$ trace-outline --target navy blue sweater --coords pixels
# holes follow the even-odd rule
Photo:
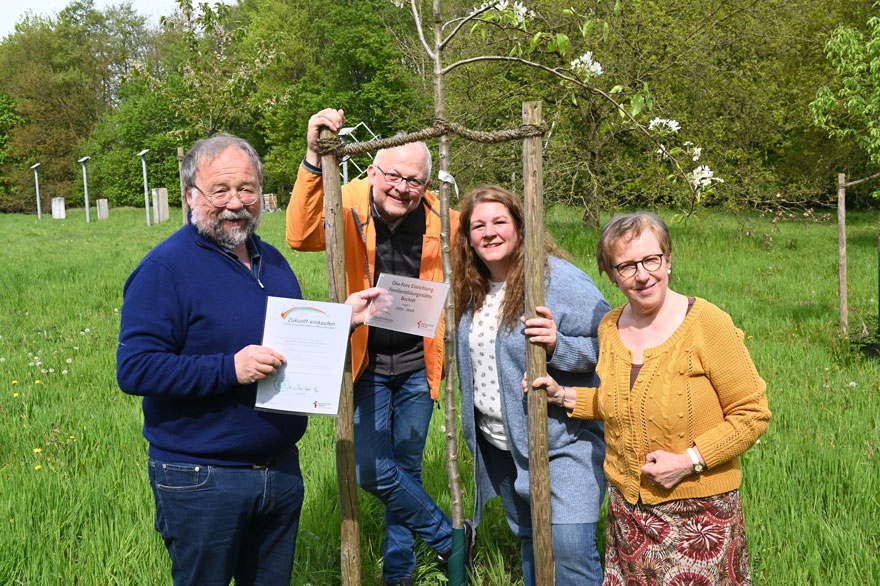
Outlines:
[[[249,344],[261,344],[267,296],[301,298],[301,291],[295,275],[282,255],[273,247],[253,237],[261,258],[258,278],[247,267],[187,224],[147,254],[125,283],[117,361],[117,381],[125,393],[143,396],[144,435],[150,444],[150,457],[171,461],[225,465],[266,464],[286,453],[305,433],[307,417],[260,411],[254,409],[257,384],[238,385],[233,355]]]

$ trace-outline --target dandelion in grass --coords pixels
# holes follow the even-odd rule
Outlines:
[[[49,368],[48,371],[50,373],[54,373],[54,368]]]
[[[15,385],[18,384],[19,381],[15,380],[13,380],[11,384]]]
[[[38,471],[42,469],[42,465],[36,465],[34,468],[35,471]]]
[[[13,398],[17,398],[19,397],[19,393],[15,392],[17,393],[13,393]]]
[[[68,370],[64,369],[66,370],[62,370],[62,375],[66,375],[68,374]]]
[[[42,449],[40,448],[34,448],[33,451],[34,453],[38,454],[42,452]]]
[[[73,359],[70,358],[66,359],[66,361],[67,364],[71,364]]]
[[[6,361],[5,357],[0,357],[0,363],[4,362]]]
[[[853,381],[850,381],[847,386],[850,388],[854,388],[857,387],[857,383]]]
[[[40,379],[36,379],[34,382],[34,384],[41,384],[41,380]]]
[[[85,333],[90,333],[90,329],[89,328],[85,328]]]

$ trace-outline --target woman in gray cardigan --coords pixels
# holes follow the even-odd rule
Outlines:
[[[507,523],[521,541],[522,567],[525,586],[535,584],[529,491],[527,399],[520,384],[526,367],[526,342],[543,343],[547,347],[548,370],[554,378],[583,386],[596,385],[594,369],[598,356],[597,327],[609,306],[586,273],[552,254],[545,257],[545,307],[538,307],[539,318],[520,323],[524,310],[523,245],[523,208],[516,196],[499,186],[483,186],[468,194],[461,207],[461,223],[454,242],[454,282],[458,328],[456,349],[461,398],[463,434],[474,458],[475,498],[474,522],[478,525],[483,505],[494,496],[501,496]],[[548,404],[548,430],[553,546],[557,585],[600,585],[603,577],[594,535],[606,484],[602,468],[605,448],[601,423],[570,419],[562,408]]]

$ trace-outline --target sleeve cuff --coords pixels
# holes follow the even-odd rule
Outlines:
[[[309,172],[316,175],[322,175],[322,168],[314,165],[309,162],[304,158],[302,162],[302,167]]]

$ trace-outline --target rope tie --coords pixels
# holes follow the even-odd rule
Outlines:
[[[432,127],[427,128],[414,132],[370,141],[344,144],[339,136],[317,139],[318,155],[326,155],[334,152],[338,159],[399,146],[445,135],[453,134],[471,141],[486,144],[492,144],[545,135],[546,127],[542,125],[522,125],[516,128],[497,131],[478,131],[470,130],[457,123],[436,119]]]

